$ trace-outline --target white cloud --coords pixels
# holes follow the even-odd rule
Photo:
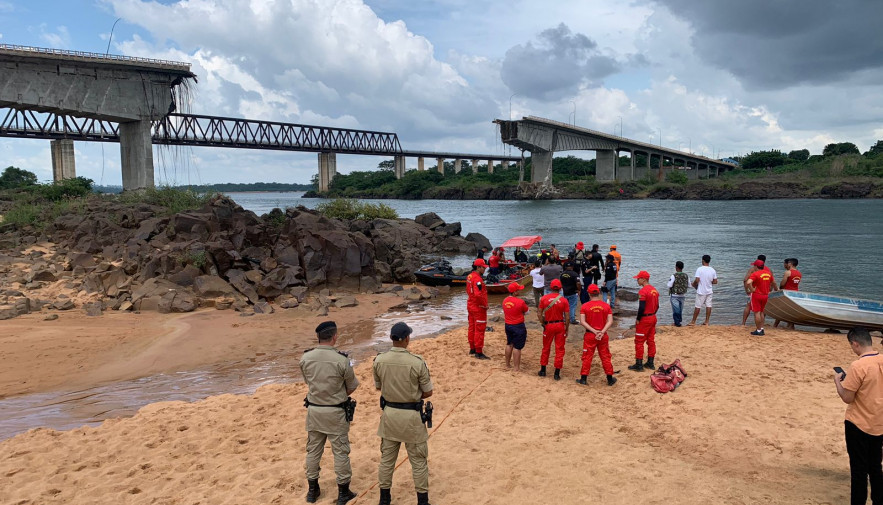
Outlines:
[[[56,27],[55,32],[47,31],[47,26],[45,23],[40,25],[40,37],[50,48],[68,49],[71,45],[71,36],[66,26],[60,26]]]

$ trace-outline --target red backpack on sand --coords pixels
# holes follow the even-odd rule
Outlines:
[[[660,393],[666,393],[674,390],[684,381],[687,375],[682,366],[679,359],[669,365],[663,365],[659,367],[657,371],[650,376],[650,380],[652,388]]]

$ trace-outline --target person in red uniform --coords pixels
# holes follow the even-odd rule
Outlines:
[[[543,334],[543,346],[541,356],[541,367],[538,376],[546,376],[546,369],[550,355],[550,349],[553,342],[555,343],[554,380],[560,380],[560,371],[563,365],[563,360],[565,352],[565,343],[569,326],[569,304],[567,300],[561,293],[562,285],[559,279],[553,279],[550,284],[550,293],[541,298],[538,310],[538,318],[544,329]]]
[[[467,277],[466,288],[467,292],[468,330],[468,340],[470,348],[469,354],[481,360],[491,359],[483,353],[483,349],[487,319],[488,300],[486,288],[483,277],[487,265],[483,259],[476,259],[473,263],[473,270]]]
[[[784,260],[784,267],[785,271],[779,286],[780,290],[788,290],[799,291],[799,284],[802,278],[801,271],[797,270],[798,260],[797,258],[788,258]],[[789,329],[795,329],[794,323],[789,322],[785,327]],[[775,320],[774,327],[778,327],[780,322],[779,320]]]
[[[636,360],[635,364],[628,367],[630,370],[639,371],[646,368],[651,370],[655,368],[654,361],[656,353],[655,335],[657,322],[656,313],[659,307],[659,293],[649,282],[650,274],[646,271],[640,271],[635,277],[640,287],[639,294],[639,304],[636,318],[635,337],[635,352]],[[643,354],[645,341],[647,345],[647,362],[643,364]]]
[[[759,336],[764,336],[764,332],[765,308],[770,291],[776,289],[772,272],[767,268],[761,260],[756,260],[753,265],[759,269],[753,273],[746,282],[746,286],[751,296],[751,310],[754,314],[756,329],[750,335]]]
[[[607,378],[607,382],[610,387],[618,380],[612,375],[614,374],[609,347],[609,339],[607,331],[613,324],[613,317],[612,310],[608,304],[602,301],[600,288],[595,284],[590,284],[586,290],[591,300],[581,306],[579,324],[586,329],[584,340],[582,359],[581,376],[576,382],[583,385],[587,385],[587,381],[596,347]]]
[[[516,293],[525,287],[516,282],[511,282],[508,286],[508,290],[510,294],[502,303],[505,323],[505,330],[507,341],[507,345],[505,353],[506,363],[507,368],[510,367],[510,359],[514,361],[514,371],[520,372],[521,351],[525,346],[527,334],[524,315],[529,309],[527,304],[523,299],[516,296]]]

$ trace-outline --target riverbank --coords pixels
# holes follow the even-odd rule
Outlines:
[[[830,365],[847,365],[853,358],[842,336],[770,330],[764,339],[751,338],[743,327],[680,328],[664,327],[659,331],[660,362],[681,358],[690,376],[680,389],[664,396],[652,391],[646,374],[627,371],[634,345],[628,338],[611,342],[615,368],[623,370],[615,387],[606,386],[596,358],[587,388],[575,384],[581,336],[569,337],[562,382],[535,377],[541,334],[531,328],[524,353],[525,373],[514,373],[503,366],[504,335],[500,324],[488,337],[489,363],[467,357],[464,328],[412,344],[412,350],[424,356],[433,374],[435,419],[429,442],[432,499],[441,503],[524,503],[536,497],[563,504],[597,501],[633,504],[636,495],[648,503],[664,503],[676,495],[681,503],[842,503],[848,498],[848,464],[842,437],[843,406],[830,383]],[[303,384],[267,385],[251,396],[222,395],[194,403],[168,402],[145,406],[135,417],[108,421],[99,427],[60,432],[40,428],[0,443],[0,503],[161,503],[194,502],[267,503],[299,501],[306,490],[302,470],[304,433]],[[362,385],[353,396],[360,402],[351,431],[354,490],[361,496],[355,503],[376,502],[377,427],[379,412],[368,360],[355,367]],[[405,462],[396,473],[392,500],[406,504],[414,499],[409,467]],[[321,481],[324,502],[334,497],[332,454],[326,450]]]

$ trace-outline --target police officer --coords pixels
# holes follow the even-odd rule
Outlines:
[[[383,411],[377,435],[381,438],[381,457],[379,468],[380,505],[388,505],[392,502],[390,492],[393,474],[401,443],[405,445],[411,465],[418,505],[429,505],[428,496],[429,474],[427,461],[428,453],[428,433],[421,416],[422,400],[431,396],[433,388],[428,367],[421,357],[407,351],[412,330],[406,323],[399,322],[392,327],[390,335],[394,345],[389,351],[380,354],[374,359],[373,374],[376,388],[381,391],[381,407]]]
[[[319,346],[305,352],[299,363],[305,381],[310,388],[304,404],[307,408],[306,427],[308,434],[306,445],[306,476],[308,480],[308,491],[305,502],[315,503],[320,495],[319,483],[320,461],[323,454],[326,438],[330,440],[338,486],[337,505],[343,505],[357,496],[349,489],[352,473],[349,457],[350,445],[348,437],[349,425],[345,412],[349,405],[349,396],[359,385],[347,356],[334,348],[338,335],[336,324],[332,321],[326,321],[316,327]]]

